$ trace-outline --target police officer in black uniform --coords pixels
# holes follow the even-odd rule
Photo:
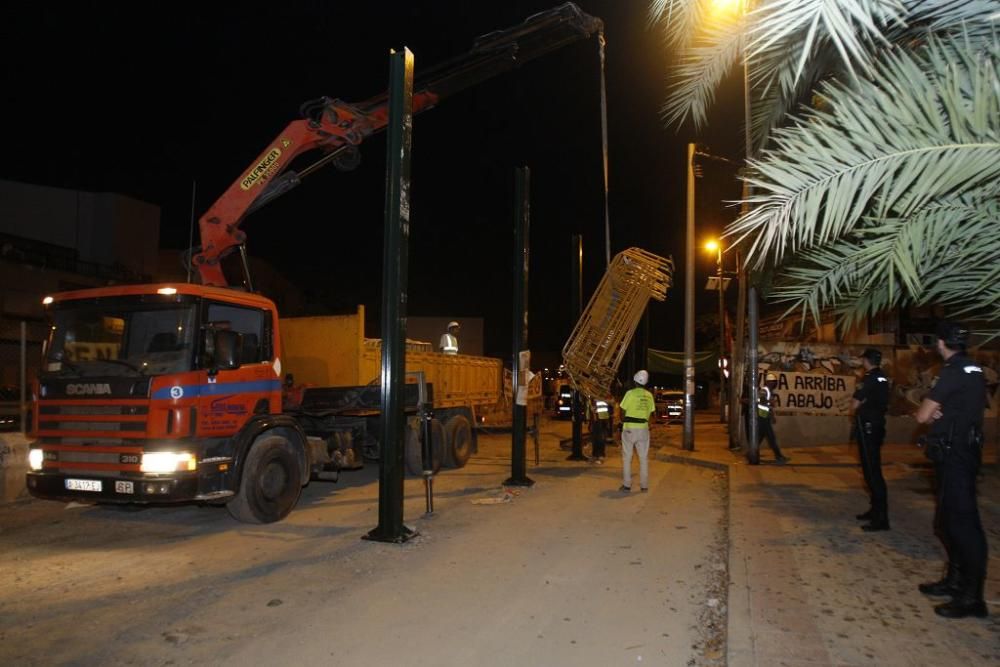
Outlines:
[[[975,484],[981,460],[983,411],[986,405],[986,390],[983,369],[965,354],[969,332],[956,322],[944,321],[937,328],[937,349],[945,362],[938,379],[916,413],[918,422],[931,424],[930,433],[924,440],[927,456],[936,463],[937,499],[935,531],[945,548],[948,560],[946,576],[942,580],[919,585],[919,590],[929,596],[951,596],[951,601],[934,607],[937,614],[948,618],[987,617],[987,608],[983,597],[987,560],[987,544],[978,509]]]
[[[887,490],[881,467],[881,449],[885,436],[885,414],[888,406],[889,392],[889,381],[880,367],[882,354],[878,349],[868,348],[862,354],[862,362],[866,372],[853,396],[853,404],[855,415],[855,434],[859,447],[859,454],[865,482],[870,492],[870,509],[855,518],[870,521],[861,527],[863,531],[874,531],[889,530]]]

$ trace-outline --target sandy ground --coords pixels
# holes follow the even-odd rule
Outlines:
[[[435,515],[426,518],[422,480],[406,481],[405,522],[421,534],[402,546],[360,540],[377,522],[377,468],[342,475],[339,483],[312,482],[287,520],[264,527],[235,523],[223,509],[204,507],[154,508],[136,512],[107,507],[75,507],[48,501],[27,501],[0,509],[0,552],[4,557],[0,588],[0,665],[328,664],[333,665],[715,665],[725,663],[726,558],[726,475],[709,468],[651,460],[651,493],[619,494],[621,466],[614,447],[605,466],[567,461],[557,442],[570,431],[566,422],[544,422],[540,466],[528,465],[528,475],[537,483],[502,504],[473,504],[474,500],[503,497],[502,481],[510,476],[510,434],[482,437],[479,453],[464,470],[443,472],[435,481]],[[677,426],[659,431],[659,441],[677,437]]]

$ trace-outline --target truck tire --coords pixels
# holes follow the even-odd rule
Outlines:
[[[228,511],[236,519],[242,522],[259,524],[280,521],[293,509],[299,498],[302,489],[300,464],[292,445],[282,436],[266,436],[259,439],[252,445],[244,466],[239,491],[227,504]]]
[[[408,423],[405,429],[405,466],[408,473],[415,476],[422,475],[423,471],[422,453],[420,435],[418,429],[411,429]],[[444,452],[445,431],[443,426],[439,420],[432,418],[431,423],[432,461],[432,471],[436,473],[441,469]]]
[[[445,423],[446,443],[446,462],[449,467],[460,468],[465,466],[472,453],[472,429],[469,420],[463,415],[454,415]]]

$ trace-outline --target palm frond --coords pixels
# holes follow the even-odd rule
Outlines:
[[[879,224],[857,229],[850,237],[803,253],[781,273],[771,296],[776,301],[790,303],[789,312],[801,309],[803,313],[816,317],[825,308],[836,307],[843,325],[847,326],[881,310],[901,305],[934,303],[962,308],[969,312],[988,312],[1000,319],[1000,302],[995,298],[1000,292],[1000,262],[1000,192],[995,192],[985,200],[966,197],[943,203],[932,203],[912,217],[889,219]]]
[[[685,51],[674,75],[677,81],[661,112],[668,125],[681,124],[689,115],[698,127],[704,124],[708,110],[714,99],[714,93],[723,79],[741,57],[742,49],[742,37],[739,30],[713,29],[704,32],[700,43]]]
[[[795,79],[787,66],[787,54],[777,52],[770,52],[753,62],[751,77],[752,110],[751,129],[755,156],[764,147],[774,130],[782,125],[793,110],[813,103],[812,93],[820,81],[835,77],[842,72],[838,58],[831,51],[821,49],[807,61],[802,75]],[[800,52],[804,46],[796,41],[785,44],[788,52]]]
[[[845,73],[850,79],[856,70],[868,74],[882,51],[893,43],[903,44],[936,32],[944,34],[960,31],[983,39],[991,35],[995,24],[985,18],[1000,11],[1000,0],[761,0],[747,16],[719,16],[712,13],[712,0],[650,0],[649,22],[665,25],[668,42],[679,47],[682,56],[663,115],[668,124],[678,123],[690,116],[701,126],[714,99],[714,90],[732,65],[746,57],[751,65],[751,78],[756,97],[779,104],[769,114],[757,114],[754,124],[755,144],[762,145],[768,130],[777,126],[802,98],[802,92],[820,78],[817,73]],[[745,54],[739,55],[738,47],[744,39]]]
[[[775,131],[774,148],[752,164],[751,182],[757,194],[749,200],[753,210],[730,226],[726,235],[753,238],[750,253],[758,265],[771,256],[778,262],[787,253],[826,243],[849,233],[863,217],[908,216],[934,199],[981,188],[1000,177],[1000,97],[994,93],[1000,83],[1000,51],[995,40],[987,52],[971,53],[955,47],[954,41],[932,39],[921,55],[903,52],[890,56],[871,77],[860,80],[850,88],[842,84],[823,85],[823,94],[832,112],[811,111],[793,127]]]
[[[978,34],[988,34],[994,31],[996,18],[992,18],[1000,9],[1000,0],[905,0],[903,4],[906,8],[908,24],[918,30],[924,30],[934,33],[942,33],[956,30]]]
[[[733,63],[747,62],[753,103],[752,126],[755,146],[767,145],[746,179],[757,191],[748,201],[751,212],[730,226],[726,235],[743,249],[760,272],[784,265],[771,295],[817,319],[821,310],[834,307],[843,326],[881,310],[907,304],[941,304],[950,313],[1000,322],[1000,50],[998,39],[1000,0],[758,0],[741,25],[703,30],[708,0],[651,0],[651,17],[666,24],[672,41],[686,50],[675,88],[663,112],[671,123],[690,116],[703,123],[716,85]],[[819,109],[796,112],[818,85]],[[740,30],[742,39],[721,34],[727,30]]]
[[[650,0],[649,11],[647,17],[648,24],[652,27],[657,24],[663,24],[666,28],[666,35],[668,44],[686,48],[692,37],[705,23],[705,17],[709,10],[710,0]]]
[[[905,8],[901,0],[774,0],[763,3],[751,13],[752,25],[747,47],[748,57],[752,60],[775,48],[781,49],[788,39],[797,36],[803,40],[804,48],[796,54],[797,63],[793,70],[792,79],[798,79],[804,69],[806,60],[819,39],[825,38],[839,54],[847,70],[852,73],[858,68],[863,72],[870,72],[872,67],[870,44],[878,42],[887,43],[883,34],[884,28],[894,25],[905,25]]]

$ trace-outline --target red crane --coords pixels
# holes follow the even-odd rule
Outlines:
[[[248,214],[298,185],[305,176],[331,161],[344,170],[356,167],[359,159],[358,146],[367,138],[384,129],[388,119],[387,94],[383,93],[360,103],[355,104],[324,97],[306,103],[301,107],[302,118],[289,123],[246,170],[199,219],[201,246],[192,250],[192,264],[198,271],[203,285],[229,286],[219,260],[246,242],[246,234],[240,227]],[[440,100],[564,46],[603,32],[603,21],[586,14],[574,3],[568,2],[550,10],[533,15],[516,27],[490,33],[477,38],[468,53],[429,69],[416,79],[413,96],[413,114],[433,108]],[[288,170],[291,163],[299,155],[316,150],[325,153],[318,161],[299,171]],[[249,274],[244,256],[244,271],[249,284]]]

